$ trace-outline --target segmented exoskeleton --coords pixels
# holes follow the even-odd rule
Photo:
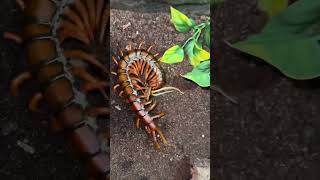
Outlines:
[[[11,93],[17,96],[19,87],[26,79],[36,79],[41,86],[41,90],[32,98],[29,104],[29,108],[36,111],[43,111],[38,107],[40,101],[44,100],[48,105],[53,117],[52,123],[55,130],[64,132],[71,143],[73,147],[83,160],[87,166],[90,178],[99,179],[108,179],[110,170],[109,159],[109,153],[103,149],[98,139],[96,129],[89,125],[89,120],[94,119],[99,115],[110,115],[108,101],[104,107],[94,107],[90,106],[86,98],[86,93],[95,90],[99,90],[107,100],[109,96],[105,89],[108,87],[108,80],[100,80],[86,70],[88,66],[96,68],[108,78],[109,69],[96,59],[93,45],[97,44],[101,45],[105,40],[105,33],[109,20],[109,1],[103,0],[17,0],[18,4],[23,11],[26,17],[26,22],[21,36],[8,32],[4,33],[5,38],[11,39],[25,46],[25,58],[27,62],[28,69],[13,80],[11,84]],[[80,88],[76,81],[80,79]]]
[[[146,132],[152,136],[157,149],[161,148],[157,140],[158,134],[165,145],[167,141],[161,130],[157,127],[154,120],[162,117],[166,114],[163,112],[161,112],[156,115],[151,115],[150,112],[155,109],[157,102],[151,96],[158,96],[176,90],[181,91],[176,88],[172,87],[163,87],[165,83],[165,77],[163,71],[160,66],[159,62],[155,57],[159,55],[158,53],[154,55],[150,53],[152,46],[151,46],[146,50],[141,48],[143,42],[141,42],[138,47],[139,48],[133,49],[131,43],[128,47],[128,51],[124,54],[121,50],[120,52],[121,56],[119,56],[117,60],[114,56],[112,58],[114,62],[118,67],[117,72],[113,72],[111,73],[118,76],[118,83],[112,88],[115,90],[120,87],[122,89],[119,94],[120,97],[124,94],[137,116],[136,119],[136,127],[139,128],[141,120],[143,122]]]

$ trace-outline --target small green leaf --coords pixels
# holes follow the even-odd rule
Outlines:
[[[196,44],[195,45],[195,46],[193,50],[193,57],[190,62],[194,67],[198,65],[203,61],[210,59],[210,53],[206,51],[200,47]]]
[[[190,17],[190,20],[192,24],[192,26],[191,27],[195,29],[196,25],[197,26],[196,22],[192,19]]]
[[[174,25],[177,31],[182,32],[188,32],[193,27],[195,23],[190,20],[187,16],[176,9],[172,7],[171,8],[171,21]]]
[[[286,9],[288,6],[288,0],[259,0],[259,8],[264,11],[266,11],[269,16],[271,17]]]
[[[199,86],[204,87],[209,87],[210,85],[210,60],[209,60],[201,63],[190,72],[184,75],[182,75],[183,77],[188,79],[191,80],[199,85]]]
[[[165,52],[160,61],[168,64],[172,64],[182,62],[184,58],[184,53],[183,49],[178,45],[176,45],[172,47],[165,51]]]
[[[210,32],[210,22],[206,24],[204,38],[205,42],[208,47],[210,47],[210,35],[211,37]]]
[[[187,43],[185,50],[189,58],[190,64],[194,67],[195,67],[201,63],[203,61],[210,59],[210,53],[201,48],[203,47],[202,46],[201,43],[197,42],[196,43],[194,39]]]

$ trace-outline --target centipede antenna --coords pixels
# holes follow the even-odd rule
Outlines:
[[[151,93],[157,93],[161,91],[174,90],[178,91],[182,94],[184,94],[182,91],[177,88],[173,87],[163,87],[163,88],[151,91],[153,92]],[[174,91],[169,91],[172,92]]]
[[[175,91],[164,91],[166,92],[156,93],[152,93],[152,96],[156,97],[161,95],[173,92]]]

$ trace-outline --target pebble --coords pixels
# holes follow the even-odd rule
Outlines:
[[[122,26],[123,31],[124,30],[130,26],[131,26],[131,23],[130,22],[128,23],[127,24]]]
[[[26,152],[30,154],[34,154],[35,152],[34,148],[31,146],[19,140],[17,141],[17,145],[21,148]]]
[[[15,131],[18,129],[18,126],[16,122],[7,122],[9,123],[5,124],[1,130],[1,133],[5,136],[6,136]]]
[[[116,109],[120,111],[121,111],[121,109],[119,105],[118,105],[114,107],[116,108]]]

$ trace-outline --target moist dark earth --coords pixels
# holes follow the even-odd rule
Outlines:
[[[191,164],[209,166],[209,89],[203,89],[191,82],[184,79],[179,75],[191,70],[190,65],[186,62],[175,66],[162,65],[167,76],[167,86],[175,86],[183,91],[184,95],[177,93],[168,94],[158,98],[160,105],[156,108],[156,112],[164,111],[168,114],[157,122],[168,139],[169,145],[162,145],[160,151],[155,150],[151,140],[142,129],[135,129],[134,124],[134,114],[129,108],[124,99],[112,94],[112,114],[111,127],[112,139],[112,178],[135,179],[187,179],[191,177]],[[50,128],[50,120],[47,114],[41,114],[30,111],[27,107],[28,102],[39,86],[33,81],[25,82],[21,88],[21,92],[18,97],[10,97],[8,85],[12,79],[26,68],[23,56],[23,47],[4,39],[0,38],[1,61],[0,108],[0,179],[11,180],[60,179],[58,180],[85,179],[86,175],[83,167],[73,154],[71,148],[67,144],[62,135],[53,133]],[[116,36],[111,39],[112,53],[117,54],[119,49],[124,49],[126,44],[131,41],[136,45],[142,40],[146,41],[147,45],[155,44],[154,52],[162,53],[171,46],[188,38],[186,34],[182,35],[175,31],[169,20],[169,6],[165,6],[165,13],[146,14],[135,12],[115,10],[111,19],[114,19],[111,35]],[[5,31],[20,32],[23,24],[23,15],[12,0],[1,1],[0,8],[1,12],[0,27],[1,34]],[[128,22],[132,23],[126,29],[122,29]],[[196,16],[197,20],[208,18]]]
[[[287,78],[275,68],[254,57],[242,53],[227,46],[223,41],[226,40],[232,43],[244,39],[250,34],[259,32],[264,26],[267,20],[266,15],[257,9],[257,1],[247,0],[226,0],[224,4],[212,9],[213,13],[214,60],[215,64],[214,68],[215,84],[220,87],[229,95],[237,99],[239,105],[233,104],[217,93],[213,93],[211,101],[212,105],[211,139],[214,143],[211,148],[213,152],[212,161],[213,179],[240,180],[258,180],[262,179],[271,180],[290,180],[294,179],[301,180],[315,180],[320,179],[320,102],[320,92],[319,79],[304,81],[298,81]]]

